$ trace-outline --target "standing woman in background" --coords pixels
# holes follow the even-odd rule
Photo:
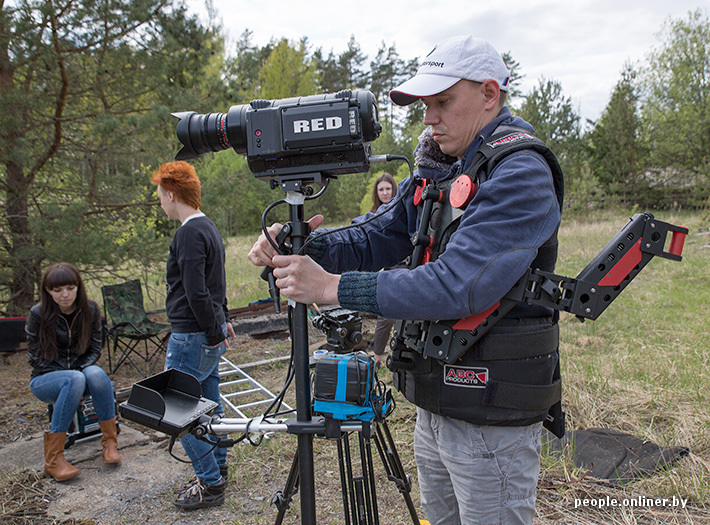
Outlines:
[[[394,178],[391,174],[384,172],[377,178],[373,187],[372,196],[373,205],[369,212],[375,213],[381,205],[387,204],[396,196],[397,190],[397,186]],[[394,320],[380,317],[377,317],[377,322],[373,342],[373,350],[375,360],[378,366],[384,365],[386,359],[385,352],[389,339]]]
[[[70,479],[79,474],[80,470],[66,462],[63,453],[66,434],[88,386],[103,435],[101,441],[105,463],[115,464],[121,461],[117,448],[117,434],[114,392],[110,379],[104,370],[96,365],[102,349],[102,324],[98,304],[88,299],[83,281],[76,267],[68,263],[54,263],[46,271],[41,282],[41,301],[31,309],[26,325],[28,356],[32,369],[30,385],[31,391],[40,401],[54,405],[49,432],[44,433],[45,472],[59,481]]]
[[[387,204],[390,200],[396,196],[397,186],[394,177],[390,174],[385,172],[378,176],[373,186],[372,197],[373,205],[369,211],[374,213],[383,204]]]

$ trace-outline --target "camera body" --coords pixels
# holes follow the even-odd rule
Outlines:
[[[207,153],[231,148],[238,153],[246,155],[249,168],[256,177],[276,179],[292,176],[306,180],[334,177],[338,175],[369,170],[371,149],[370,142],[376,139],[381,131],[374,95],[370,91],[344,90],[336,93],[272,100],[255,100],[247,104],[232,106],[227,113],[198,114],[194,112],[173,113],[179,120],[176,133],[183,146],[176,156],[177,160],[187,160]]]

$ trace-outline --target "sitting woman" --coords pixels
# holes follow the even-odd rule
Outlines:
[[[41,302],[33,307],[27,319],[26,328],[29,361],[32,367],[30,386],[32,392],[40,401],[54,405],[49,432],[44,432],[44,471],[60,482],[74,477],[81,471],[65,460],[63,453],[66,435],[74,416],[88,387],[103,435],[101,440],[104,461],[113,464],[122,461],[118,455],[115,400],[111,382],[105,371],[96,364],[100,356],[102,345],[102,326],[99,308],[95,302],[88,300],[84,284],[77,268],[69,263],[57,263],[50,266],[44,274],[41,285]]]

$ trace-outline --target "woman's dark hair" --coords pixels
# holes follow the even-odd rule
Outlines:
[[[392,199],[394,199],[396,195],[397,191],[397,185],[394,178],[390,173],[384,172],[375,180],[372,191],[372,199],[373,205],[369,212],[375,213],[379,206],[383,204],[379,198],[378,193],[378,186],[382,181],[387,182],[391,185],[392,189]]]
[[[76,327],[73,332],[77,334],[76,343],[73,347],[79,355],[88,351],[92,329],[92,314],[89,306],[89,302],[83,281],[77,268],[69,263],[62,262],[50,265],[45,272],[41,284],[41,316],[39,332],[39,345],[41,354],[43,358],[51,361],[57,357],[57,319],[61,312],[57,304],[47,290],[68,285],[75,285],[77,288],[75,317]]]

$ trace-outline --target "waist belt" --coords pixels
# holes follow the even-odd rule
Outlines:
[[[499,333],[489,333],[483,338],[468,352],[477,360],[487,361],[531,358],[546,355],[557,350],[559,338],[559,327],[556,323],[550,327],[538,330],[523,332]]]
[[[491,381],[486,385],[482,402],[483,405],[522,410],[546,410],[561,399],[561,381],[558,379],[548,385],[529,385]]]

